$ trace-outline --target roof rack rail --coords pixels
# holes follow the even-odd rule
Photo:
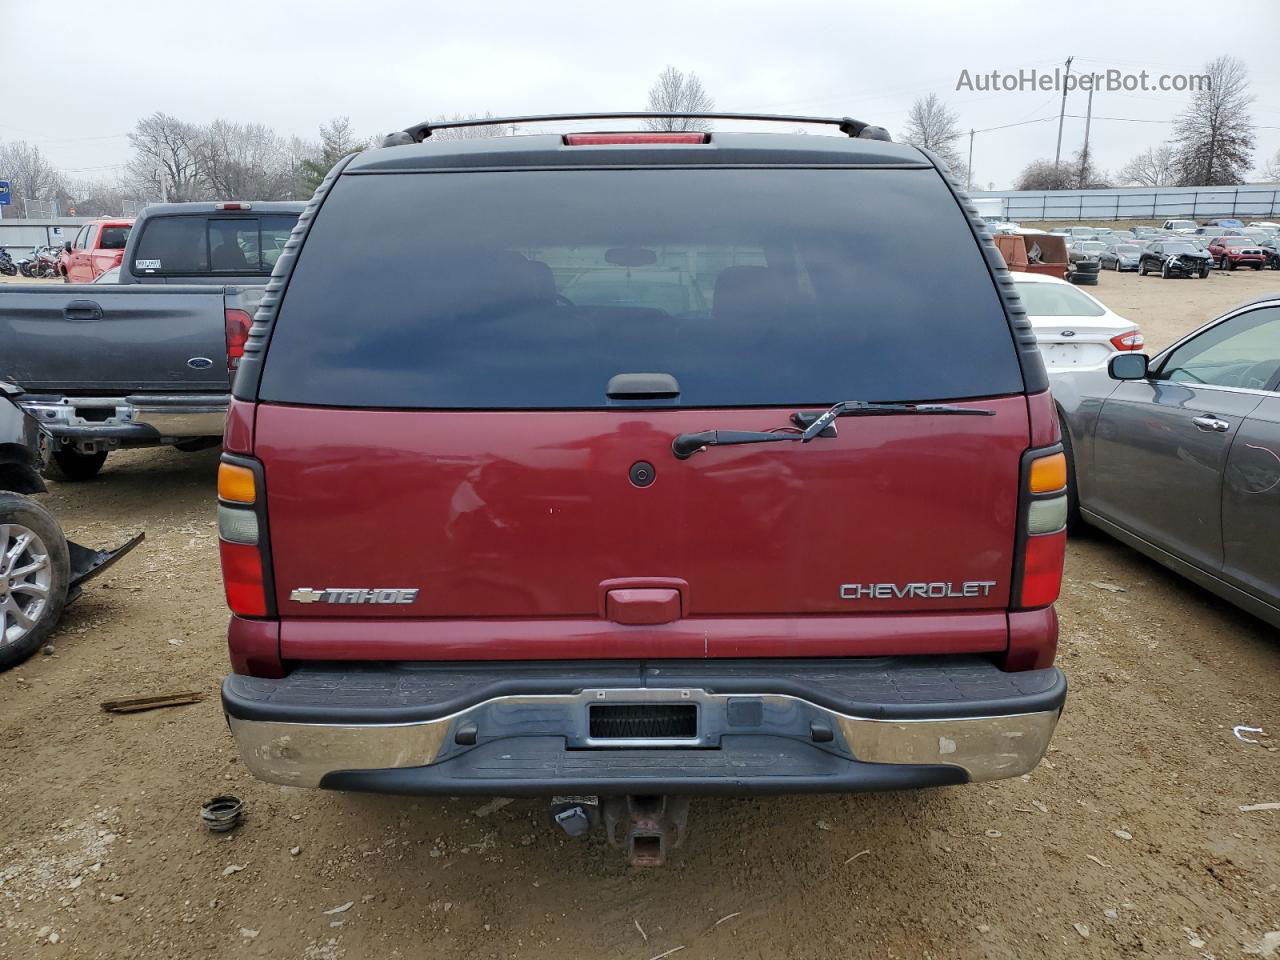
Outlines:
[[[785,123],[836,125],[848,137],[888,141],[892,139],[885,129],[846,117],[822,117],[762,114],[702,112],[645,112],[610,112],[474,118],[464,120],[426,121],[383,137],[382,146],[393,146],[425,141],[436,130],[483,126],[501,126],[550,122],[609,119],[683,119],[738,120]]]

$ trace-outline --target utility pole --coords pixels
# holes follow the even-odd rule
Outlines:
[[[968,159],[967,182],[966,192],[972,192],[973,186],[973,173],[972,166],[974,139],[974,130],[971,128],[969,135],[969,152]]]
[[[1089,186],[1085,181],[1085,176],[1088,171],[1089,155],[1089,146],[1093,89],[1091,87],[1089,91],[1086,115],[1086,124],[1083,147],[1081,157],[1080,182],[1079,189],[1085,189]]]
[[[1066,69],[1063,84],[1063,93],[1060,114],[1054,165],[1055,180],[1059,169],[1063,127],[1068,88],[1067,78],[1069,78],[1071,65],[1073,58],[1071,55],[1066,60]]]

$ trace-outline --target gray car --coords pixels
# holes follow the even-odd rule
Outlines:
[[[1067,452],[1072,473],[1073,508],[1078,518],[1107,532],[1177,572],[1274,625],[1280,626],[1280,437],[1280,299],[1280,294],[1239,307],[1201,328],[1149,360],[1142,354],[1122,354],[1111,359],[1111,387],[1063,405]]]

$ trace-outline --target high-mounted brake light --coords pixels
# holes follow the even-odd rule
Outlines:
[[[1145,340],[1143,335],[1139,330],[1134,330],[1111,337],[1110,342],[1117,351],[1135,351],[1143,349],[1145,345]]]
[[[710,139],[709,134],[698,132],[634,132],[624,133],[566,134],[563,139],[566,145],[655,144],[701,144],[708,143]]]
[[[220,202],[215,204],[215,209],[229,211],[252,210],[252,204],[247,202]]]
[[[1020,564],[1014,574],[1019,587],[1014,605],[1024,609],[1042,608],[1051,605],[1059,595],[1065,558],[1066,524],[1068,509],[1067,485],[1068,481],[1066,458],[1060,447],[1028,452],[1025,456],[1023,470],[1024,484],[1020,507],[1018,555]]]
[[[228,371],[234,374],[244,354],[244,349],[252,322],[252,317],[245,311],[228,307],[225,311],[225,333]]]

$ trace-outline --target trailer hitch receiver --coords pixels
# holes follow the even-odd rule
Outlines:
[[[632,866],[641,867],[659,867],[665,864],[669,851],[681,843],[685,834],[689,805],[689,797],[638,795],[602,798],[602,814],[609,843],[624,849]]]

